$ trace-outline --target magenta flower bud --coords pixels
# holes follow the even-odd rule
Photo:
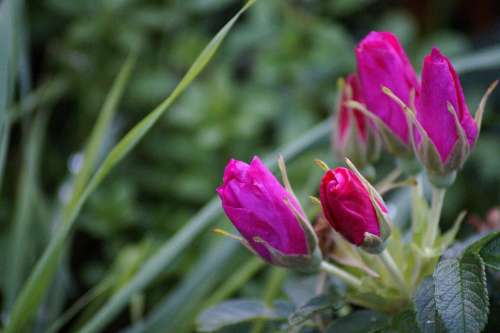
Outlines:
[[[388,237],[391,231],[386,227],[387,221],[387,210],[380,196],[376,195],[372,192],[374,188],[368,188],[365,180],[360,178],[355,172],[343,167],[339,167],[333,170],[328,170],[323,177],[320,187],[320,200],[324,216],[331,226],[347,240],[351,243],[357,246],[361,246],[370,253],[380,253],[385,247],[384,242]]]
[[[381,130],[388,132],[384,137],[389,149],[398,154],[408,153],[409,148],[408,123],[402,107],[381,91],[383,86],[387,87],[406,104],[410,106],[412,90],[418,96],[420,88],[416,74],[403,48],[395,35],[389,32],[370,32],[358,45],[355,50],[358,71],[364,98],[368,110],[379,118],[384,126]]]
[[[442,54],[438,49],[434,48],[431,53],[424,58],[422,74],[422,85],[421,94],[417,100],[416,111],[416,118],[422,129],[424,140],[418,138],[417,143],[417,152],[423,164],[432,175],[444,176],[453,172],[460,168],[465,161],[478,136],[478,128],[475,121],[469,112],[464,96],[459,78],[453,66],[447,57]],[[429,152],[429,147],[421,147],[426,138],[431,145],[433,150]]]
[[[373,122],[366,117],[363,113],[347,105],[347,101],[355,101],[360,103],[364,103],[359,80],[356,74],[350,74],[344,82],[340,80],[340,93],[335,128],[332,134],[332,144],[334,149],[340,160],[343,160],[346,156],[362,169],[377,159],[380,149],[380,142],[375,130]]]
[[[306,219],[301,207],[295,197],[285,189],[261,161],[258,157],[254,157],[250,164],[231,159],[225,169],[223,183],[217,190],[224,210],[229,219],[242,236],[242,243],[269,263],[301,270],[306,270],[317,264],[317,244],[314,232],[310,226],[305,224]]]

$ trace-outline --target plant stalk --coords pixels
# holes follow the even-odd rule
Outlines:
[[[434,245],[438,233],[439,227],[439,223],[443,204],[446,190],[443,188],[438,188],[432,185],[432,199],[430,216],[430,220],[427,228],[426,233],[424,240],[424,249],[432,249]]]
[[[383,252],[378,255],[391,275],[394,281],[398,285],[399,289],[403,292],[404,295],[409,296],[410,296],[408,288],[403,276],[400,270],[396,264],[392,257],[387,250],[386,248]]]
[[[338,278],[347,284],[354,288],[360,288],[361,286],[361,280],[356,277],[353,275],[341,269],[336,266],[325,261],[322,261],[321,264],[320,269]]]

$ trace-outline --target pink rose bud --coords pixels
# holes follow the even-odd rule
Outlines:
[[[478,129],[475,121],[469,112],[464,96],[459,78],[453,66],[447,57],[442,54],[438,49],[434,48],[431,53],[424,58],[422,74],[422,85],[421,94],[417,100],[416,111],[416,118],[421,126],[423,139],[417,140],[417,152],[423,164],[429,172],[432,180],[436,181],[436,177],[441,177],[452,174],[463,165],[478,136]]]
[[[382,200],[370,185],[356,173],[344,167],[339,167],[333,170],[328,170],[323,177],[320,187],[320,200],[324,215],[331,226],[347,240],[351,243],[357,246],[361,246],[367,251],[371,253],[381,253],[385,247],[384,243],[391,231],[388,227],[387,210]]]
[[[382,124],[379,129],[384,132],[383,136],[390,150],[398,154],[406,154],[410,151],[407,120],[402,108],[382,91],[383,86],[387,87],[406,104],[410,106],[412,90],[418,96],[420,88],[416,74],[404,50],[396,36],[389,32],[371,32],[359,43],[355,50],[358,71],[364,98],[368,110],[379,118]]]
[[[345,82],[341,81],[339,85],[341,90],[340,93],[335,128],[332,134],[332,143],[334,150],[341,161],[347,157],[360,167],[363,168],[377,159],[380,149],[380,141],[374,129],[373,122],[358,110],[352,108],[346,104],[349,101],[355,101],[360,103],[364,103],[359,80],[356,74],[351,74],[347,77]]]
[[[312,228],[308,223],[300,205],[293,195],[285,189],[261,161],[257,156],[248,164],[234,159],[230,160],[224,171],[223,184],[217,189],[224,211],[232,223],[242,236],[241,241],[251,250],[269,263],[300,270],[309,270],[319,265],[319,261],[316,237]]]

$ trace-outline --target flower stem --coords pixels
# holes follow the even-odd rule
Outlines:
[[[439,227],[439,223],[446,190],[443,188],[438,188],[432,185],[432,200],[429,225],[428,224],[424,241],[424,249],[432,249],[438,233]]]
[[[347,284],[355,288],[360,288],[361,286],[361,280],[356,277],[353,275],[341,269],[336,266],[325,261],[322,261],[321,264],[320,269],[330,274],[335,276]]]
[[[400,270],[394,261],[392,257],[386,249],[378,255],[388,270],[391,275],[393,279],[396,283],[401,291],[402,291],[404,295],[409,296],[409,293],[407,285],[402,274]]]

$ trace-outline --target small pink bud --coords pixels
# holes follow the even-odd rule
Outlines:
[[[339,84],[341,89],[338,106],[335,130],[332,134],[332,143],[339,160],[343,160],[346,156],[357,165],[362,168],[376,160],[379,154],[380,146],[380,141],[376,133],[373,122],[368,119],[363,113],[345,104],[350,101],[355,101],[364,104],[364,99],[361,92],[359,80],[356,74],[350,74],[346,79],[344,84]]]
[[[385,205],[380,199],[374,199],[370,194],[367,188],[354,172],[344,167],[339,167],[333,170],[328,170],[323,177],[320,187],[320,199],[324,215],[330,225],[348,241],[357,246],[365,246],[367,241],[372,245],[374,239],[380,239],[380,244],[385,240],[385,236],[381,234],[381,223],[379,214],[377,214],[377,210],[383,213],[387,212]],[[377,206],[379,207],[374,207],[374,201]]]

